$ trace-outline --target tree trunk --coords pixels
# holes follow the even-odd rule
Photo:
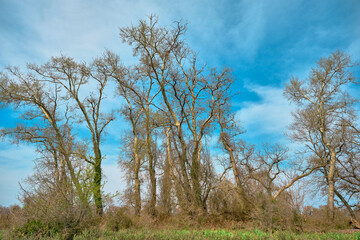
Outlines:
[[[329,187],[328,192],[328,205],[329,217],[331,221],[333,221],[335,216],[334,215],[334,200],[335,180],[334,182],[335,169],[336,155],[335,150],[331,147],[330,149],[331,153],[329,170],[328,175],[328,183]]]
[[[71,178],[71,181],[74,183],[75,187],[76,190],[82,204],[84,204],[85,208],[88,208],[89,206],[87,199],[84,193],[81,185],[75,173],[72,165],[68,156],[64,156],[65,162],[69,170]]]
[[[174,110],[167,97],[166,90],[164,85],[165,84],[160,81],[158,81],[165,105],[166,105],[172,119],[174,123],[179,141],[181,146],[181,153],[178,148],[177,150],[179,154],[180,166],[182,177],[182,182],[181,186],[182,186],[188,202],[188,207],[192,206],[193,202],[192,191],[188,176],[186,165],[187,161],[188,161],[187,156],[187,148],[185,140],[183,134],[183,130],[181,125],[176,115]]]
[[[101,184],[102,176],[101,161],[102,161],[101,157],[101,153],[99,148],[98,148],[95,150],[97,154],[95,155],[94,176],[94,189],[93,193],[95,202],[96,210],[97,214],[101,216],[102,216],[103,212],[103,208],[101,190]]]
[[[237,186],[237,187],[242,189],[242,185],[240,179],[240,175],[238,169],[236,165],[236,161],[234,156],[233,151],[230,146],[226,143],[225,146],[226,150],[227,150],[230,157],[230,161],[232,168],[234,176]]]
[[[135,183],[134,184],[135,202],[135,214],[138,216],[140,216],[141,206],[141,201],[140,182],[139,176],[140,166],[140,159],[138,153],[138,138],[136,134],[134,136],[134,144],[133,146],[135,162],[134,171],[134,179]]]
[[[329,184],[328,193],[328,201],[327,205],[328,211],[328,216],[331,222],[335,221],[334,220],[335,215],[334,210],[334,184],[335,186],[334,178],[335,170],[336,156],[336,152],[334,148],[327,138],[326,121],[325,123],[324,110],[322,103],[319,108],[319,113],[321,125],[320,130],[322,141],[323,142],[330,153],[330,163],[329,170],[327,176],[328,186]]]
[[[150,181],[151,195],[150,202],[150,206],[149,211],[150,215],[155,216],[156,214],[155,205],[156,207],[156,179],[154,162],[153,157],[151,154],[149,157],[149,167]]]
[[[149,166],[150,186],[150,202],[149,213],[152,217],[156,215],[155,205],[156,207],[156,179],[155,168],[154,155],[151,148],[152,139],[151,138],[150,120],[149,111],[149,106],[147,106],[146,123],[146,142],[147,154],[149,162],[148,161]]]
[[[171,156],[170,139],[168,135],[169,134],[169,130],[167,130],[166,133],[167,137],[166,148],[167,148],[166,155],[165,164],[163,170],[164,174],[163,174],[161,190],[161,208],[163,209],[163,213],[168,214],[172,213],[171,212],[171,170],[172,172],[171,165]]]
[[[66,173],[65,164],[64,157],[61,157],[60,155],[60,169],[59,182],[62,187],[64,187],[64,185],[65,185],[67,181],[67,177]]]
[[[174,168],[172,160],[171,140],[170,132],[170,128],[167,128],[166,130],[167,142],[166,147],[167,145],[167,162],[169,166],[169,172],[174,182],[175,186],[175,190],[177,199],[178,199],[178,203],[183,211],[186,211],[188,207],[188,202],[186,199],[183,190],[184,192],[184,186],[182,186],[180,179],[174,173]],[[169,191],[171,190],[170,188]]]
[[[228,141],[225,136],[223,124],[222,119],[221,121],[220,116],[218,116],[218,118],[221,130],[220,135],[221,140],[225,149],[228,153],[230,158],[230,161],[232,168],[235,180],[238,188],[242,188],[242,185],[240,179],[240,175],[238,169],[236,165],[236,162],[233,151]]]
[[[244,207],[245,212],[249,209],[249,202],[246,195],[241,182],[240,178],[240,174],[236,164],[236,158],[235,160],[234,152],[230,144],[228,139],[226,138],[225,134],[222,120],[218,114],[218,118],[220,126],[220,137],[223,145],[226,151],[228,152],[231,165],[236,183],[238,193],[241,198],[241,201]]]
[[[195,144],[192,156],[191,174],[191,178],[193,186],[193,196],[192,196],[194,200],[195,208],[200,210],[203,209],[202,206],[202,200],[200,184],[200,169],[199,154],[200,150],[199,146],[199,142],[198,140]]]

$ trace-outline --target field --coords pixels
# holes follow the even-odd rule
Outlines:
[[[121,230],[117,232],[109,231],[86,230],[73,238],[76,240],[101,239],[144,239],[157,239],[161,240],[170,239],[180,240],[185,239],[245,239],[253,240],[268,239],[309,239],[319,240],[323,239],[350,240],[360,240],[360,231],[354,231],[350,233],[331,232],[325,233],[302,233],[298,234],[293,232],[285,231],[266,232],[258,230],[179,230],[146,230],[142,229],[140,230],[132,229],[130,230]],[[0,239],[16,239],[10,235],[9,231],[3,230],[0,233]],[[54,235],[56,236],[39,238],[35,236],[30,236],[21,239],[63,239],[62,237]]]

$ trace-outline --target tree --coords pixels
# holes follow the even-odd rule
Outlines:
[[[156,127],[154,123],[155,123],[154,115],[156,115],[156,111],[152,105],[160,91],[157,88],[153,79],[148,79],[147,76],[148,67],[140,64],[133,67],[125,69],[120,62],[120,57],[108,50],[101,60],[101,65],[108,77],[112,79],[117,83],[119,96],[123,97],[126,101],[126,105],[124,108],[123,114],[131,124],[134,145],[133,147],[135,183],[136,207],[136,213],[139,214],[141,209],[140,202],[140,184],[139,179],[140,161],[140,135],[143,136],[145,144],[147,160],[150,179],[150,192],[151,192],[149,213],[153,216],[155,215],[156,195],[156,178],[155,174],[156,152],[154,145],[153,134]],[[124,72],[126,72],[126,77],[124,77]]]
[[[226,90],[224,82],[232,77],[228,69],[218,72],[217,70],[200,67],[196,55],[186,45],[183,39],[186,29],[186,25],[178,21],[172,28],[158,27],[157,17],[151,16],[148,22],[140,21],[139,25],[121,29],[120,35],[123,41],[133,45],[134,54],[140,57],[138,68],[149,83],[154,83],[159,91],[159,99],[153,103],[164,115],[171,132],[173,148],[176,152],[180,175],[178,176],[187,202],[187,208],[192,212],[203,211],[203,190],[201,183],[201,175],[203,147],[203,137],[210,132],[212,124],[216,117],[215,109],[218,98],[222,95],[217,93]]]
[[[101,178],[102,180],[101,166],[102,156],[100,148],[100,144],[105,128],[114,118],[112,112],[108,113],[102,112],[101,103],[104,98],[104,90],[107,83],[107,77],[102,71],[101,67],[96,60],[90,65],[76,63],[72,58],[61,56],[59,57],[54,57],[44,65],[27,64],[28,74],[21,73],[17,68],[10,68],[9,72],[17,80],[10,80],[8,76],[2,74],[2,99],[4,103],[8,102],[16,105],[29,106],[36,106],[43,116],[51,126],[57,141],[57,145],[60,149],[61,156],[68,159],[73,152],[69,152],[69,146],[64,146],[68,144],[63,138],[72,138],[71,132],[70,123],[85,123],[90,132],[93,151],[93,156],[87,156],[87,154],[79,154],[78,156],[92,165],[94,170],[93,187],[93,196],[98,214],[101,215],[103,210],[101,191]],[[83,87],[90,82],[93,83],[97,88],[95,92],[91,92],[82,99]],[[45,91],[46,87],[55,89],[53,95],[50,95]],[[62,112],[61,104],[65,104],[66,110]],[[70,160],[65,160],[67,164],[71,170]],[[64,117],[65,126],[59,125]],[[38,131],[42,135],[43,125]],[[77,186],[75,174],[72,178]],[[73,112],[73,117],[69,117],[69,112]],[[84,151],[74,151],[77,153],[84,153]],[[32,119],[31,114],[27,114],[30,119]],[[34,118],[39,116],[38,112]],[[79,192],[81,187],[77,187]]]
[[[98,215],[102,215],[103,207],[101,192],[101,184],[102,175],[101,164],[103,157],[101,153],[100,144],[105,127],[114,119],[113,113],[106,113],[101,111],[101,104],[104,97],[104,91],[108,81],[107,76],[96,60],[90,65],[76,63],[71,57],[59,56],[61,57],[54,57],[46,64],[39,66],[32,64],[27,67],[34,72],[41,81],[45,81],[57,86],[60,86],[65,93],[64,98],[73,102],[72,110],[80,112],[78,121],[85,123],[90,132],[93,151],[93,157],[82,156],[87,162],[93,165],[94,173],[94,180],[93,195]],[[81,91],[85,84],[90,82],[94,83],[97,88],[95,92],[91,92],[84,98],[82,98]]]
[[[356,82],[350,71],[352,64],[349,56],[340,51],[336,51],[326,58],[322,58],[317,64],[317,67],[312,69],[307,79],[302,80],[292,77],[284,92],[285,96],[291,101],[295,102],[300,107],[294,115],[295,120],[292,126],[293,131],[292,138],[297,141],[305,142],[310,150],[317,155],[322,158],[326,165],[324,169],[328,186],[328,207],[330,219],[334,219],[334,207],[335,177],[337,161],[339,155],[342,151],[344,143],[341,139],[343,128],[343,121],[352,118],[352,106],[355,101],[346,91],[346,87],[350,84]]]
[[[79,157],[77,153],[82,146],[73,134],[73,121],[67,104],[63,101],[59,86],[48,84],[39,80],[33,72],[23,73],[16,68],[9,68],[7,73],[1,73],[0,82],[0,102],[5,106],[12,106],[21,114],[22,123],[15,127],[2,129],[0,134],[16,143],[27,143],[34,144],[41,157],[35,160],[36,165],[34,174],[28,178],[26,188],[21,187],[20,200],[23,204],[23,217],[24,224],[33,221],[38,221],[51,228],[59,228],[74,235],[74,230],[87,221],[91,221],[92,212],[90,207],[91,191],[89,179],[92,175],[91,167]]]
[[[17,68],[8,68],[9,74],[1,73],[0,86],[0,100],[3,105],[10,105],[18,109],[22,108],[23,112],[22,118],[29,122],[30,126],[20,125],[16,127],[2,130],[3,135],[12,137],[15,142],[25,142],[37,144],[39,151],[43,151],[53,156],[53,163],[55,166],[55,172],[56,182],[58,185],[66,180],[65,168],[65,164],[69,171],[71,178],[70,178],[74,185],[82,202],[87,206],[87,200],[75,171],[71,160],[74,153],[74,142],[71,131],[71,125],[67,106],[64,111],[61,115],[59,90],[58,86],[50,87],[37,79],[35,75],[31,72],[27,74],[23,73]]]
[[[121,84],[120,83],[119,88],[120,94],[124,97],[127,103],[124,107],[122,112],[123,114],[131,124],[132,134],[132,149],[131,153],[133,165],[132,163],[132,171],[134,176],[135,210],[135,214],[140,217],[141,203],[141,199],[140,176],[140,168],[142,164],[143,154],[142,147],[143,147],[141,131],[141,126],[140,122],[143,115],[143,108],[139,107],[133,100],[134,96],[133,97],[134,93],[128,88]]]

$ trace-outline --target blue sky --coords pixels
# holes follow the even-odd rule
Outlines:
[[[174,21],[182,19],[189,23],[186,38],[189,44],[209,66],[220,67],[226,65],[232,69],[236,80],[234,87],[241,92],[234,100],[234,110],[247,132],[244,136],[245,140],[254,143],[278,141],[288,143],[283,134],[291,121],[291,112],[294,108],[283,98],[282,93],[285,84],[292,74],[304,79],[319,58],[327,56],[336,49],[341,49],[350,54],[355,61],[360,61],[360,1],[354,0],[323,1],[277,0],[218,1],[214,0],[197,1],[185,0],[180,1],[158,0],[123,1],[77,0],[36,0],[0,0],[0,69],[10,65],[24,66],[28,62],[43,63],[53,56],[63,54],[71,56],[78,60],[89,61],[107,49],[117,52],[125,64],[134,63],[131,48],[123,44],[119,37],[119,27],[128,26],[152,14],[158,14],[161,24],[169,25]],[[19,187],[18,182],[31,174],[36,154],[32,145],[13,146],[7,142],[0,142],[0,205],[10,205],[18,202],[16,198]],[[107,157],[104,161],[104,170],[108,180],[105,190],[111,192],[122,189],[124,185],[121,181],[121,171],[117,166],[119,139],[119,133],[110,130],[103,148]],[[5,109],[0,109],[0,127],[12,126],[16,121],[16,113]],[[126,127],[120,119],[109,127],[113,130],[119,126]],[[116,105],[116,100],[108,99],[107,108]],[[360,95],[358,89],[353,91],[356,95]]]

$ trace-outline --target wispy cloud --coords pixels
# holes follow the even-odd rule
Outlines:
[[[172,10],[174,18],[182,18],[190,22],[189,31],[189,40],[194,49],[200,52],[200,55],[205,57],[211,64],[219,65],[228,64],[227,60],[241,59],[244,60],[253,60],[257,55],[259,46],[262,42],[264,34],[264,29],[266,22],[266,16],[264,13],[264,5],[262,1],[252,1],[247,0],[243,1],[225,1],[222,5],[215,1],[185,1],[177,2],[175,7],[168,8],[177,10]]]
[[[9,206],[15,204],[19,204],[19,201],[17,199],[20,189],[19,182],[21,182],[28,177],[32,173],[33,165],[33,160],[38,156],[33,146],[22,144],[18,145],[14,145],[7,143],[1,143],[0,146],[0,187],[0,204],[2,205]]]
[[[244,102],[241,109],[236,113],[239,121],[240,121],[247,132],[244,137],[255,143],[258,143],[263,141],[276,140],[282,139],[284,137],[283,133],[286,131],[292,120],[291,112],[294,110],[294,106],[291,105],[283,95],[283,89],[269,86],[249,85],[245,87],[251,92],[255,93],[261,100],[254,102]]]
[[[82,60],[88,60],[102,53],[106,47],[107,48],[120,52],[123,57],[130,61],[132,57],[132,52],[131,48],[121,43],[119,36],[119,27],[127,26],[150,14],[153,10],[155,14],[159,11],[155,5],[145,1],[130,2],[116,1],[107,1],[106,3],[99,1],[93,1],[90,3],[84,0],[47,1],[41,0],[36,4],[32,1],[27,0],[23,1],[16,0],[9,4],[9,12],[5,12],[3,18],[9,17],[8,21],[4,20],[4,24],[13,24],[12,29],[2,25],[0,26],[2,33],[0,39],[2,44],[1,49],[1,63],[5,65],[21,64],[28,61],[33,62],[35,61],[42,62],[61,53]]]
[[[118,193],[123,193],[126,187],[126,183],[123,178],[124,174],[124,173],[120,168],[117,163],[112,163],[114,164],[103,164],[102,169],[105,177],[104,180],[105,183],[104,188],[104,192],[107,194],[114,195]]]

